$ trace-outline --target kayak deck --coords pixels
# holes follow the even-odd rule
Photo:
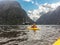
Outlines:
[[[33,30],[35,33],[37,30],[41,30],[38,28],[28,28],[28,30]]]
[[[28,28],[31,30],[39,30],[39,28]]]
[[[60,45],[60,39],[59,39],[52,44],[54,45]]]

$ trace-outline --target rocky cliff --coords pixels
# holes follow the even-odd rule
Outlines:
[[[0,1],[0,25],[20,25],[26,22],[26,21],[30,23],[31,25],[33,22],[27,15],[25,10],[23,9],[22,8],[18,2],[16,1]],[[28,19],[28,20],[27,21],[27,19]]]
[[[39,24],[57,24],[55,25],[60,24],[60,6],[58,7],[54,10],[55,11],[49,12],[43,15],[36,21],[38,25]]]

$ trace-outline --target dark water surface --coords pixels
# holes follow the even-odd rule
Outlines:
[[[54,41],[55,43],[56,39],[58,39],[60,36],[60,25],[37,25],[37,27],[41,30],[37,30],[35,33],[31,30],[25,29],[29,26],[32,26],[30,25],[18,25],[18,28],[11,28],[7,30],[5,30],[1,28],[0,29],[0,45],[52,45]],[[1,26],[0,25],[0,27],[1,27]]]

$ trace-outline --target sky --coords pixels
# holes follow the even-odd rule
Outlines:
[[[39,4],[40,5],[47,3],[49,4],[59,2],[60,0],[17,0],[21,5],[23,9],[27,10],[25,11],[37,9]]]
[[[40,16],[44,14],[49,12],[50,11],[54,11],[59,5],[60,7],[60,0],[17,0],[25,11],[26,11],[28,16],[34,21],[35,21],[40,18]]]

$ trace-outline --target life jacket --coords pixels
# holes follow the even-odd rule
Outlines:
[[[33,25],[31,28],[36,28],[38,27]]]

